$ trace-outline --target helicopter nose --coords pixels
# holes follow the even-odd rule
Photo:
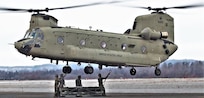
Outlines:
[[[14,43],[15,48],[21,53],[27,55],[29,54],[27,53],[29,53],[31,49],[30,45],[24,45],[22,42],[18,41]]]
[[[14,45],[17,50],[19,50],[22,46],[23,44],[20,42],[15,42]]]

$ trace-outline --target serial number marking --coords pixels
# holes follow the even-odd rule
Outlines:
[[[113,54],[103,53],[99,53],[99,55],[105,56],[118,57],[122,57],[122,55],[117,54]]]

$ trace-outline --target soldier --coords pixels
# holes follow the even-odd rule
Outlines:
[[[62,74],[60,74],[60,79],[59,77],[60,86],[59,84],[60,88],[64,87],[65,83],[64,77],[66,76]]]
[[[65,84],[65,79],[64,81],[65,74],[60,74],[59,83],[59,95],[62,96],[61,93],[62,95],[61,91],[62,93],[62,88],[63,88]]]
[[[102,95],[105,96],[106,94],[105,93],[105,89],[103,83],[103,79],[107,79],[111,72],[111,70],[107,75],[106,77],[102,77],[100,73],[98,75],[98,79],[99,87],[101,90],[102,91],[103,91]]]
[[[81,78],[80,74],[76,80],[76,86],[78,86],[82,87]]]
[[[59,95],[59,78],[57,74],[55,76],[55,85],[54,83],[55,91],[55,97],[58,97]]]
[[[81,97],[82,96],[81,93],[82,84],[81,81],[81,76],[79,75],[75,82],[76,82],[76,85],[77,93],[76,97]]]

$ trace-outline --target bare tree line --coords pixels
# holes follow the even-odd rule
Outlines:
[[[162,72],[161,76],[155,76],[154,73],[154,67],[136,67],[137,73],[135,76],[131,76],[129,72],[130,68],[124,68],[120,69],[116,68],[105,68],[102,70],[95,69],[94,73],[90,75],[85,74],[83,69],[74,70],[69,74],[66,75],[66,79],[74,79],[79,75],[81,75],[83,79],[96,79],[98,75],[98,73],[103,73],[101,74],[105,76],[111,69],[111,74],[109,78],[115,79],[122,78],[203,78],[204,76],[204,62],[200,61],[188,62],[182,61],[184,62],[167,63],[163,63],[159,66]],[[62,73],[61,70],[45,70],[25,71],[27,70],[19,71],[14,71],[16,72],[10,71],[1,71],[0,69],[0,80],[53,80],[55,75],[56,74],[60,74]]]

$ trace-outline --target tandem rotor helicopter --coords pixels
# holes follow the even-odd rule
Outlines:
[[[28,9],[8,8],[0,7],[0,10],[7,11],[34,12],[35,13],[31,15],[30,26],[23,38],[15,42],[15,48],[21,53],[27,56],[32,56],[34,60],[35,57],[42,58],[50,59],[51,64],[55,59],[57,65],[59,61],[67,61],[67,65],[63,67],[62,71],[67,74],[72,72],[72,70],[68,63],[70,61],[78,62],[79,66],[82,62],[89,63],[84,69],[85,74],[92,74],[94,70],[90,63],[95,63],[99,65],[99,69],[102,69],[102,66],[122,66],[131,67],[130,72],[131,75],[136,75],[136,70],[134,67],[140,66],[143,67],[155,66],[155,75],[158,76],[161,74],[161,70],[157,66],[162,62],[166,60],[177,50],[178,46],[174,42],[174,19],[163,11],[170,9],[182,9],[199,7],[203,7],[204,5],[196,4],[192,5],[169,7],[158,8],[144,7],[133,7],[136,8],[140,8],[149,10],[154,11],[150,14],[137,16],[134,21],[132,29],[129,29],[122,34],[115,33],[111,32],[106,32],[99,30],[90,30],[68,27],[61,27],[57,25],[58,20],[53,16],[41,13],[42,12],[47,12],[53,10],[68,9],[103,4],[107,3],[93,3],[89,4],[73,6],[55,8],[35,9]]]

